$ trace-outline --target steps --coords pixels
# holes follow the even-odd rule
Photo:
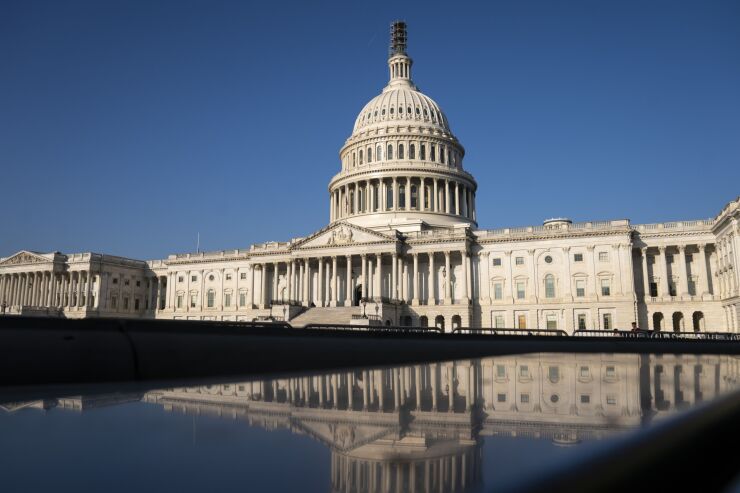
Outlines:
[[[350,324],[352,314],[360,314],[361,307],[355,306],[349,307],[315,307],[309,308],[305,311],[289,321],[290,324],[295,327],[302,327],[309,324]]]

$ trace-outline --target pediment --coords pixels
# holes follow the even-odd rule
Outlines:
[[[371,443],[388,435],[397,433],[398,427],[394,426],[370,425],[359,425],[343,422],[332,422],[296,420],[294,424],[308,435],[316,439],[334,450],[346,452],[367,444]]]
[[[323,229],[306,238],[294,246],[294,249],[307,249],[325,247],[339,246],[361,244],[384,243],[391,243],[396,241],[395,237],[389,236],[372,230],[347,223],[338,223]]]
[[[52,260],[37,253],[23,250],[7,258],[0,263],[0,265],[19,265],[24,264],[47,263]]]

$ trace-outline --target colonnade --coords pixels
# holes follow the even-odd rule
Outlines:
[[[723,298],[729,298],[740,295],[740,274],[738,273],[740,268],[740,255],[734,247],[734,237],[732,233],[719,239],[716,244],[717,256],[717,270],[716,274],[719,294]]]
[[[674,297],[703,296],[711,294],[709,279],[707,244],[697,244],[695,245],[675,245],[645,246],[641,248],[642,264],[643,289],[646,300],[659,297]],[[656,290],[651,291],[651,281],[656,284]],[[648,260],[651,256],[653,259],[651,268]],[[690,287],[689,280],[693,281]],[[688,255],[692,255],[690,261]]]
[[[476,221],[475,198],[475,190],[467,184],[453,180],[421,177],[392,177],[394,178],[367,179],[341,185],[330,192],[330,220],[334,221],[361,214],[368,214],[380,212],[416,211],[455,215],[464,217],[472,221]]]
[[[354,288],[361,286],[359,298],[380,301],[385,299],[406,301],[414,305],[429,305],[461,303],[469,304],[472,294],[472,268],[471,257],[466,249],[461,251],[423,252],[402,255],[395,252],[294,259],[253,264],[250,303],[264,307],[273,302],[283,302],[300,303],[308,307],[312,302],[321,307],[350,306],[357,301]],[[260,272],[261,287],[259,300],[254,297],[255,271]],[[460,259],[454,263],[461,267],[462,279],[453,279],[453,254]],[[453,281],[460,285],[461,298],[457,299],[452,289]],[[426,273],[420,267],[420,257],[426,256]],[[279,292],[280,278],[284,279],[283,291]],[[438,255],[444,257],[438,261],[434,258]],[[315,273],[317,282],[311,282]],[[438,274],[443,277],[439,283]]]
[[[99,295],[96,291],[96,274],[89,271],[71,271],[67,273],[57,273],[50,271],[33,271],[0,275],[0,305],[11,307],[53,307],[61,308],[84,307],[97,307]]]

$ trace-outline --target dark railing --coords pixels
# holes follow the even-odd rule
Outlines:
[[[412,333],[417,334],[444,333],[443,329],[435,327],[390,326],[381,325],[367,326],[352,325],[338,324],[309,324],[303,327],[303,330],[338,331],[368,332],[395,333]]]
[[[740,334],[713,332],[669,332],[638,330],[634,331],[606,330],[578,330],[573,333],[573,336],[593,337],[618,337],[632,339],[668,339],[691,340],[718,340],[731,341],[740,340]]]
[[[369,320],[378,321],[382,318],[378,315],[369,315],[371,314],[364,315],[358,314],[354,314],[350,316],[352,320]]]
[[[646,339],[650,337],[650,333],[647,331],[638,330],[638,331],[605,330],[587,329],[581,329],[574,332],[572,336],[579,337],[616,337],[634,339]]]
[[[480,334],[503,335],[530,336],[551,336],[568,337],[567,331],[559,330],[535,329],[498,328],[480,328],[458,327],[452,329],[452,333],[459,334]]]
[[[295,300],[271,300],[270,305],[271,306],[283,306],[287,305],[292,306],[298,306],[298,307],[302,306],[302,302]]]

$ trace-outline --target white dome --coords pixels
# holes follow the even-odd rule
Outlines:
[[[355,122],[353,133],[376,126],[391,124],[402,124],[406,123],[416,125],[423,124],[437,127],[445,133],[450,133],[447,119],[436,102],[429,97],[417,90],[415,86],[409,84],[399,87],[389,86],[380,94],[367,103],[358,116]]]

